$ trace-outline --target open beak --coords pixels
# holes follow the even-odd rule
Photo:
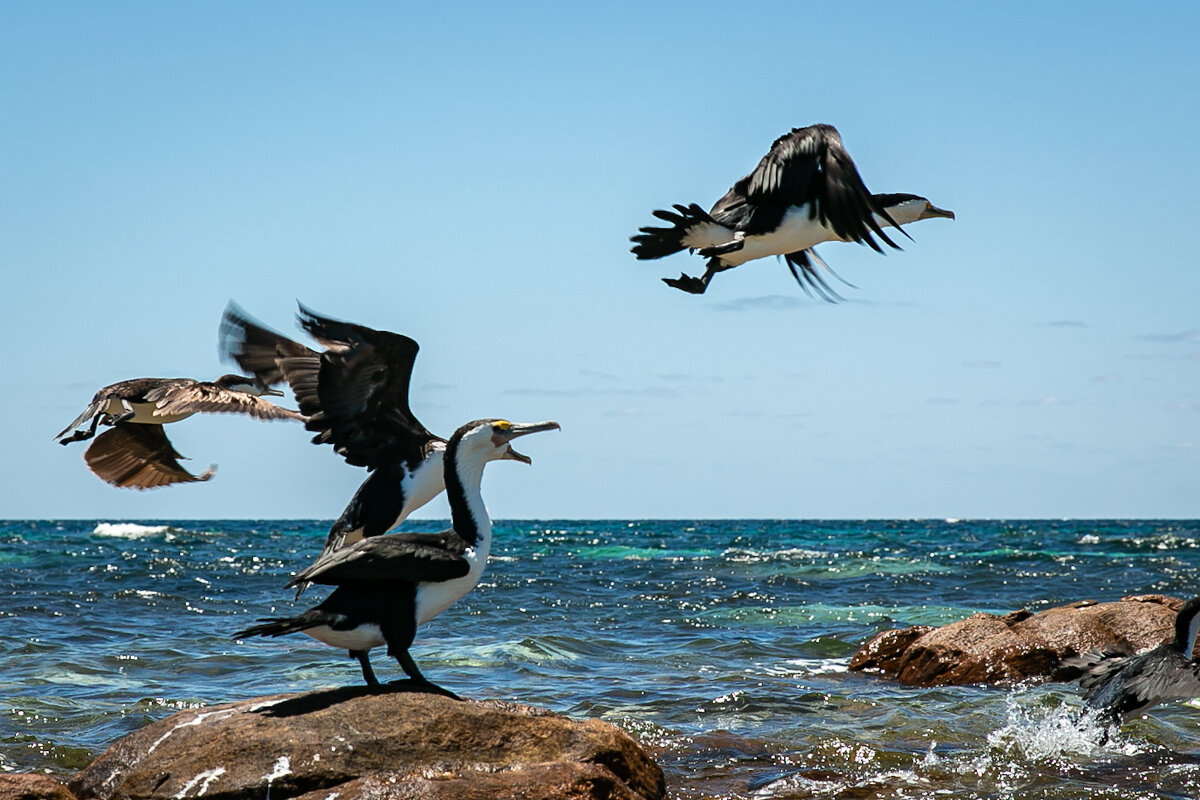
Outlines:
[[[921,218],[923,219],[939,217],[955,220],[955,215],[953,211],[938,208],[930,204],[929,208],[924,212],[922,213]]]
[[[544,431],[560,429],[560,425],[553,421],[534,423],[513,423],[509,429],[501,434],[502,441],[508,441],[526,435]],[[503,459],[516,460],[528,464],[532,463],[531,458],[516,451],[509,445],[504,452]]]

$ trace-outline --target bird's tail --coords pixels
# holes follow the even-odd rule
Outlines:
[[[639,234],[630,238],[634,245],[631,250],[639,260],[648,260],[661,258],[689,248],[701,246],[697,239],[698,228],[717,224],[708,213],[695,203],[686,206],[674,204],[675,212],[663,210],[655,210],[651,213],[657,218],[669,223],[672,227],[639,227]]]
[[[274,637],[285,635],[301,631],[314,626],[314,621],[306,618],[307,614],[294,617],[284,618],[262,618],[258,620],[261,624],[249,627],[232,635],[232,639],[242,639],[255,636]]]

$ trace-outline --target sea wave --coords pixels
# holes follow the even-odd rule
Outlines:
[[[127,522],[112,523],[108,522],[97,523],[93,531],[94,535],[119,538],[136,539],[162,534],[172,530],[170,525],[145,525]]]

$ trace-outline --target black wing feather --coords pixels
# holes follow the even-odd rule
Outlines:
[[[287,586],[291,587],[305,582],[335,585],[363,582],[438,582],[465,576],[469,571],[469,564],[463,556],[469,545],[453,531],[439,533],[408,533],[362,539],[350,545],[328,553],[297,575]]]
[[[252,374],[263,386],[271,386],[283,382],[284,376],[278,361],[283,358],[307,358],[319,364],[319,353],[261,324],[235,303],[231,301],[226,307],[219,329],[219,349],[223,356],[236,362],[245,373]]]
[[[899,249],[874,219],[874,214],[895,225],[889,214],[870,194],[834,126],[820,124],[796,129],[778,138],[754,170],[735,184],[710,212],[714,219],[737,230],[753,233],[769,230],[779,223],[787,207],[813,203],[812,212],[842,238],[864,243],[878,251],[882,250],[874,235],[891,247]]]

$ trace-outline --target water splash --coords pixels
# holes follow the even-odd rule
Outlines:
[[[1064,705],[1029,705],[1028,699],[1036,699],[1031,692],[1020,690],[1009,694],[1006,700],[1007,722],[987,735],[987,744],[1008,760],[1060,763],[1094,760],[1099,757],[1117,755],[1134,755],[1145,751],[1145,746],[1121,735],[1119,726],[1108,724],[1093,710]]]

